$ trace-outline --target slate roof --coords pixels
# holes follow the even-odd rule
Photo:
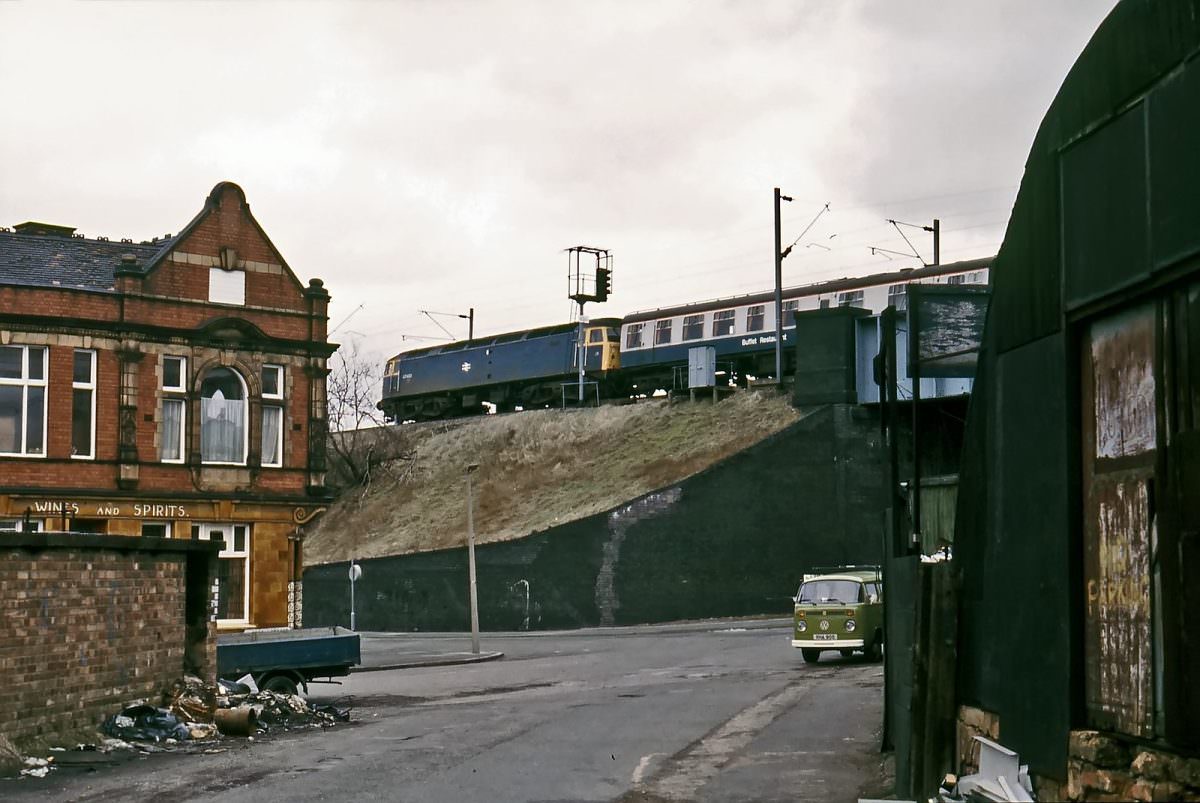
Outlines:
[[[26,234],[0,231],[0,285],[56,287],[104,292],[112,292],[114,288],[114,271],[121,263],[122,254],[133,254],[137,259],[137,266],[144,269],[169,250],[177,238],[148,243],[114,242],[94,239]]]

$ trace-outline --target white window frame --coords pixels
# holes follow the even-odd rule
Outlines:
[[[765,303],[758,305],[753,305],[748,307],[746,313],[746,326],[745,330],[747,334],[754,332],[764,331],[766,318],[765,311]],[[751,327],[751,323],[756,316],[758,319],[758,327]]]
[[[47,455],[48,428],[48,364],[49,348],[45,346],[35,346],[11,344],[1,347],[21,349],[21,378],[0,378],[0,386],[16,386],[22,388],[22,404],[21,415],[22,427],[20,451],[12,452],[0,452],[0,456],[44,459]],[[42,439],[40,452],[28,452],[28,402],[30,387],[42,387]],[[40,380],[30,378],[29,357],[31,348],[40,349],[42,353],[42,371]]]
[[[94,460],[96,456],[96,419],[97,387],[97,354],[95,350],[87,349],[75,349],[72,356],[72,410],[71,429],[72,459],[83,460]],[[75,454],[74,449],[74,414],[75,390],[90,390],[90,420],[89,451],[85,454]],[[80,353],[88,354],[90,358],[90,382],[77,382],[74,377],[75,359]]]
[[[656,320],[655,331],[654,346],[672,344],[673,334],[673,319]],[[660,339],[660,334],[666,333],[664,338]]]
[[[712,337],[724,337],[736,335],[736,309],[717,310],[713,314],[712,333]],[[722,333],[718,332],[720,325],[728,322],[729,331]]]
[[[186,460],[187,405],[185,396],[166,395],[170,394],[185,394],[188,382],[187,357],[176,355],[164,355],[162,359],[162,425],[165,429],[167,420],[165,409],[168,404],[178,405],[180,408],[178,440],[179,446],[179,453],[177,458],[167,458],[162,456],[162,448],[160,440],[159,458],[162,463],[181,464]],[[177,361],[179,365],[179,385],[168,385],[166,381],[166,365],[168,361]]]
[[[848,307],[857,305],[861,306],[864,300],[864,292],[861,290],[853,290],[840,292],[837,297],[837,307]]]
[[[266,430],[265,424],[268,410],[278,410],[279,422],[276,440],[276,449],[277,461],[268,463],[264,460],[261,464],[265,467],[283,467],[283,450],[285,414],[285,408],[283,404],[284,395],[285,369],[283,365],[273,364],[264,364],[262,371],[264,375],[269,371],[274,371],[277,377],[276,384],[277,392],[268,394],[265,390],[266,384],[263,380],[263,386],[262,425],[261,430],[264,434]],[[278,404],[268,404],[267,401],[278,401]]]
[[[705,339],[705,320],[706,316],[702,313],[699,314],[685,315],[682,320],[681,329],[681,342],[691,342]],[[698,318],[699,332],[698,336],[692,337],[687,337],[687,332],[689,325],[694,327],[697,322]]]
[[[23,529],[24,522],[22,518],[5,518],[0,520],[0,532],[41,532],[43,529],[43,521],[40,519],[31,518],[29,522],[30,528],[27,530]]]
[[[218,366],[230,371],[238,380],[242,387],[243,421],[243,442],[242,459],[238,461],[221,461],[205,460],[201,456],[201,464],[206,465],[231,465],[242,466],[246,465],[249,452],[250,417],[249,412],[249,393],[246,381],[239,371],[234,368],[226,366]],[[203,454],[204,427],[205,423],[203,416],[203,395],[201,394],[200,402],[201,418],[200,423],[201,453]]]
[[[231,559],[244,558],[243,597],[243,617],[238,619],[217,619],[217,625],[241,625],[248,624],[250,620],[250,582],[252,577],[250,563],[252,528],[250,524],[228,522],[220,523],[211,523],[193,522],[191,526],[193,540],[211,540],[214,532],[228,533],[228,539],[222,539],[224,545],[218,554],[218,559],[225,558]],[[238,526],[245,529],[245,538],[242,551],[235,549],[235,530]]]
[[[145,520],[140,522],[140,534],[144,537],[155,537],[172,538],[172,526],[173,522],[160,520]],[[165,531],[162,536],[146,536],[145,529],[147,525],[164,527]]]
[[[163,373],[162,390],[168,392],[173,392],[184,393],[187,389],[187,357],[176,355],[163,355]],[[179,379],[179,384],[174,386],[166,384],[166,363],[169,361],[176,361],[180,364]]]
[[[638,349],[643,347],[643,336],[645,323],[633,323],[628,325],[626,336],[626,342],[624,348],[628,350]]]

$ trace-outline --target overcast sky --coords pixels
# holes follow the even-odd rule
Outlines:
[[[458,314],[475,307],[478,335],[569,320],[566,247],[583,244],[608,248],[615,254],[613,297],[586,310],[592,317],[767,289],[773,282],[772,187],[796,198],[784,208],[783,243],[793,241],[828,201],[830,208],[783,264],[787,286],[920,264],[871,254],[869,246],[908,250],[885,217],[920,223],[942,219],[942,262],[993,254],[998,248],[1035,130],[1072,63],[1112,5],[1112,0],[817,1],[463,2],[58,2],[0,0],[0,70],[5,96],[0,139],[0,226],[32,220],[73,226],[88,236],[147,238],[180,231],[221,179],[242,185],[257,218],[302,281],[321,276],[332,295],[333,338],[380,357],[437,341],[410,338],[444,334],[419,309]],[[933,256],[929,234],[908,231],[925,260]],[[466,337],[466,321],[440,319],[457,336]]]

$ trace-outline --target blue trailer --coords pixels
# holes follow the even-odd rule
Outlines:
[[[307,683],[318,678],[342,677],[348,675],[352,667],[361,662],[360,639],[358,633],[339,627],[302,629],[256,630],[217,636],[217,676],[233,682],[249,674],[259,688],[294,695],[301,686],[307,693]]]

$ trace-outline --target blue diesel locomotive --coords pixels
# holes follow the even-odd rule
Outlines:
[[[568,323],[412,350],[396,355],[387,362],[383,382],[383,397],[378,407],[393,421],[428,419],[481,412],[487,402],[502,411],[559,403],[563,384],[577,375],[576,346],[579,324]],[[589,381],[600,381],[602,395],[612,395],[608,384],[619,365],[619,318],[594,319],[583,327],[586,346],[585,369]]]
[[[674,387],[681,368],[688,365],[688,350],[697,346],[713,346],[727,382],[741,383],[774,374],[775,326],[774,292],[759,293],[631,313],[622,319],[595,319],[586,326],[586,370],[589,381],[599,381],[602,398],[647,394]],[[404,352],[387,361],[380,408],[395,421],[467,414],[481,411],[485,401],[503,410],[559,403],[563,383],[575,377],[574,356],[578,325],[570,323]],[[834,306],[854,306],[878,313],[890,305],[904,310],[908,283],[986,284],[992,259],[986,258],[788,288],[782,293],[784,375],[792,373],[794,362],[794,312]]]

